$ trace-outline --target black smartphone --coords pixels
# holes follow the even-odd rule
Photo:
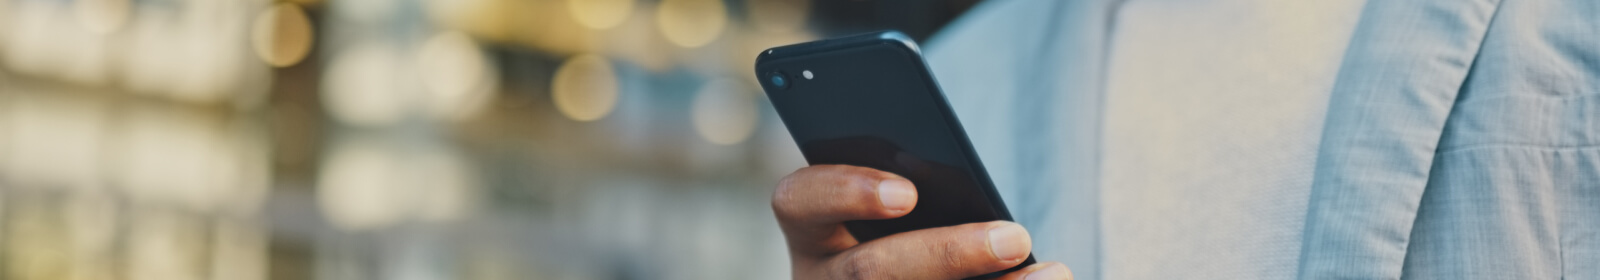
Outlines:
[[[755,70],[766,93],[809,164],[840,164],[867,167],[897,174],[911,180],[918,192],[919,199],[911,213],[895,219],[850,221],[845,223],[847,230],[859,241],[864,242],[900,232],[970,223],[1012,219],[959,122],[930,72],[916,43],[900,32],[885,31],[772,48],[762,52],[757,59]],[[1031,254],[1021,265],[979,278],[993,277],[1036,263]]]

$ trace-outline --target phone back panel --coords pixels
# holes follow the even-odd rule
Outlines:
[[[780,47],[761,53],[755,71],[777,112],[810,164],[841,164],[868,167],[894,173],[909,179],[918,188],[919,200],[912,212],[897,219],[853,221],[845,223],[850,233],[862,242],[905,231],[1011,218],[948,103],[933,79],[915,44],[896,32],[884,32]],[[772,73],[782,73],[791,81],[786,89],[777,87],[768,79]],[[806,79],[802,73],[809,70],[814,78]],[[1031,256],[1025,264],[1033,263]]]

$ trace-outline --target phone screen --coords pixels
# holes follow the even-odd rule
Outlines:
[[[851,221],[844,224],[850,233],[862,242],[905,231],[997,220],[1012,220],[953,112],[928,70],[915,44],[901,34],[891,31],[778,47],[762,53],[756,65],[757,74],[778,114],[810,164],[842,164],[873,168],[897,174],[911,180],[918,192],[919,200],[911,213],[896,219]],[[1019,268],[1035,262],[1031,256]]]

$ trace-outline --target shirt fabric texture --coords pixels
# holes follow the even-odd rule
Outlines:
[[[925,44],[930,64],[1015,218],[1032,232],[1037,257],[1067,263],[1079,279],[1600,279],[1600,1],[1474,0],[1311,1],[1227,0],[1197,1],[1155,0],[1107,1],[994,0],[980,5]]]

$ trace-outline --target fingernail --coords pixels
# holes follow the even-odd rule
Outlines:
[[[1070,279],[1070,273],[1064,264],[1054,263],[1028,274],[1025,278],[1025,280],[1055,280]]]
[[[915,190],[911,183],[902,179],[887,179],[880,181],[878,187],[878,196],[882,205],[887,209],[893,211],[906,211],[914,207],[916,196]]]
[[[1029,235],[1023,227],[1014,223],[1008,223],[1004,226],[993,228],[988,231],[989,244],[995,257],[1001,260],[1011,261],[1025,258],[1031,249],[1031,240]]]

